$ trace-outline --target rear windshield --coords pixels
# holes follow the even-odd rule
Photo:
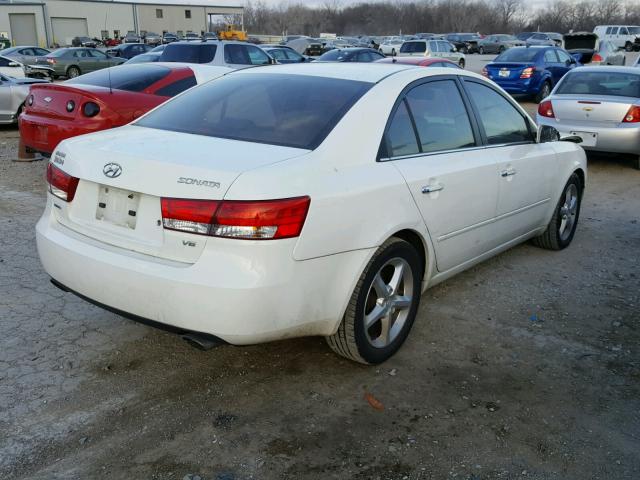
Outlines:
[[[171,44],[166,46],[159,61],[166,62],[204,63],[210,63],[214,58],[216,53],[217,45],[204,43],[202,44],[194,43],[196,44]]]
[[[612,72],[573,72],[567,75],[558,88],[557,95],[612,95],[618,97],[635,97],[640,98],[640,74],[636,75],[632,73]]]
[[[71,84],[78,84],[104,87],[134,92],[139,92],[145,90],[153,84],[166,77],[171,72],[170,68],[164,66],[152,65],[122,65],[112,68],[95,71],[67,81],[64,83]]]
[[[372,83],[312,76],[256,73],[228,75],[187,92],[140,119],[135,125],[152,128],[200,135],[308,149],[315,149],[359,98],[372,87]]]
[[[347,51],[338,49],[334,49],[327,52],[320,56],[317,60],[322,61],[343,61],[353,56],[353,51]]]
[[[422,53],[426,51],[426,42],[406,42],[401,46],[400,51],[402,53]]]
[[[603,95],[616,96],[633,97],[640,98],[640,74],[636,74],[617,72],[582,72],[576,71],[567,75],[558,87],[557,94]]]
[[[496,58],[493,62],[532,62],[538,53],[540,53],[540,50],[532,48],[513,48],[507,50]]]

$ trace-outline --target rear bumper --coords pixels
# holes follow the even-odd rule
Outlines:
[[[251,344],[292,337],[333,334],[337,328],[357,280],[371,254],[372,250],[360,250],[303,261],[293,261],[292,254],[296,239],[268,242],[215,239],[207,244],[199,260],[192,265],[164,260],[108,245],[75,232],[59,224],[52,214],[52,202],[50,194],[47,207],[36,227],[37,248],[45,271],[62,286],[93,302],[136,318],[146,319],[187,331],[207,333],[232,344]]]
[[[604,126],[565,122],[559,121],[538,115],[537,122],[540,125],[548,125],[552,126],[558,130],[562,136],[568,136],[572,132],[592,132],[598,135],[597,142],[595,147],[582,147],[587,150],[616,153],[640,154],[640,125],[627,124],[630,126],[616,126],[626,124],[614,124],[614,126]]]
[[[536,94],[540,91],[541,85],[540,80],[534,78],[530,79],[523,79],[519,81],[500,81],[499,77],[493,76],[490,78],[509,94],[518,94],[531,95]]]
[[[89,123],[78,122],[77,120],[68,120],[31,115],[25,112],[19,117],[19,126],[21,138],[26,146],[30,149],[50,155],[62,140],[84,134],[92,133],[114,127],[110,123],[94,120]]]

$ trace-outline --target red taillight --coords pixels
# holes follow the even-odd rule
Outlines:
[[[601,62],[603,61],[603,57],[597,53],[595,53],[592,57],[592,62]]]
[[[489,76],[488,69],[485,67],[484,66],[481,72],[482,75],[486,77],[488,77]]]
[[[522,70],[520,77],[522,79],[526,79],[530,78],[534,75],[535,71],[535,67],[528,67]]]
[[[626,114],[623,120],[623,123],[636,123],[640,122],[640,106],[635,105],[637,106],[631,106],[627,113]]]
[[[220,201],[165,198],[161,199],[163,222],[164,228],[205,235],[229,238],[246,239],[278,239],[295,237],[299,236],[305,221],[310,203],[310,197],[298,197],[286,199],[257,201]]]
[[[555,115],[553,109],[552,103],[550,100],[546,100],[542,102],[541,102],[538,107],[538,113],[542,116],[549,118],[555,118]]]
[[[69,175],[49,162],[47,168],[47,181],[49,185],[49,192],[58,198],[67,202],[71,202],[74,198],[79,181],[80,179]]]

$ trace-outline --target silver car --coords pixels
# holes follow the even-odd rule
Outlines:
[[[633,67],[604,67],[580,67],[568,73],[556,86],[549,97],[539,105],[537,119],[538,125],[549,125],[555,127],[562,136],[580,137],[583,149],[605,152],[629,154],[632,158],[634,167],[640,170],[640,70]]]
[[[29,88],[31,84],[38,83],[47,83],[41,80],[22,78],[19,79],[0,74],[0,124],[11,124],[16,122],[19,114],[22,110],[25,100],[29,93]]]

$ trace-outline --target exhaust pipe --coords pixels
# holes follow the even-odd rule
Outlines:
[[[223,345],[225,342],[215,336],[201,333],[192,332],[183,335],[180,337],[193,347],[203,351],[207,351],[216,347]]]

